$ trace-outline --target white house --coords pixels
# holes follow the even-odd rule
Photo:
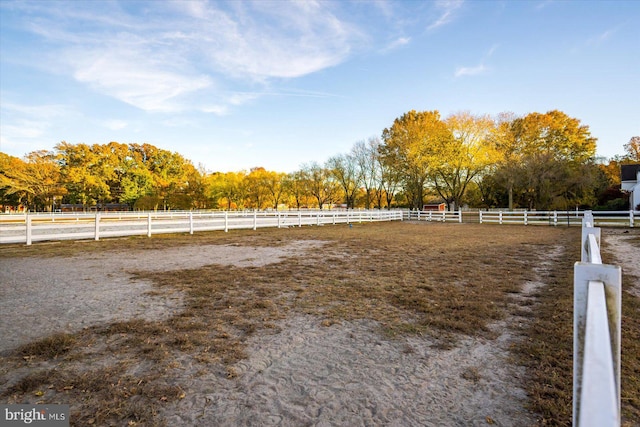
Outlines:
[[[640,210],[640,164],[633,164],[629,165],[621,165],[621,189],[629,193],[630,195],[630,208],[636,210]]]

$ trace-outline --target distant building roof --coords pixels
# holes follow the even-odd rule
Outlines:
[[[621,180],[624,181],[636,181],[637,179],[637,175],[640,170],[640,164],[632,164],[630,165],[621,165]]]

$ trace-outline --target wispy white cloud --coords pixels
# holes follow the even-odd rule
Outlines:
[[[28,29],[43,38],[52,48],[50,69],[67,70],[74,79],[97,92],[114,98],[148,112],[172,112],[196,110],[227,115],[229,108],[255,99],[261,91],[257,89],[251,96],[225,95],[228,86],[256,85],[267,87],[271,80],[297,78],[338,64],[349,58],[355,44],[365,38],[357,28],[333,13],[331,4],[313,1],[282,3],[259,1],[221,4],[204,1],[175,1],[154,4],[154,8],[135,12],[126,9],[116,2],[100,3],[96,9],[80,3],[69,3],[69,7],[44,8],[30,3],[25,5],[36,18],[26,24]],[[126,6],[135,9],[138,4],[134,3]]]
[[[9,94],[3,92],[2,97],[3,101],[0,105],[0,115],[2,119],[2,126],[0,126],[0,150],[26,153],[46,147],[50,147],[52,141],[47,139],[47,135],[56,121],[63,117],[73,117],[78,115],[71,107],[61,104],[51,104],[35,105],[13,102]]]
[[[72,54],[68,61],[74,69],[73,77],[80,82],[87,84],[95,90],[115,98],[146,111],[167,112],[181,111],[186,107],[179,104],[179,97],[192,92],[209,87],[212,83],[207,76],[201,75],[192,76],[182,70],[174,71],[145,54],[143,50],[135,47],[125,48],[121,46],[116,46],[106,51],[97,50],[85,51],[83,56]]]
[[[457,10],[461,8],[464,2],[463,0],[438,0],[435,5],[440,15],[434,22],[427,26],[427,30],[434,30],[451,22],[454,18]]]
[[[384,47],[383,46],[382,52],[388,52],[407,45],[411,42],[411,38],[409,37],[399,37],[392,41]]]
[[[599,46],[605,43],[612,38],[612,37],[618,29],[618,26],[613,28],[609,29],[598,34],[592,37],[587,40],[587,45],[594,46]]]
[[[488,60],[497,50],[499,46],[498,44],[493,44],[490,49],[486,52],[481,61],[478,65],[467,67],[457,67],[454,73],[454,77],[473,76],[482,74],[490,70],[485,64]]]
[[[454,75],[456,77],[469,76],[473,76],[484,73],[488,69],[483,65],[485,64],[479,64],[479,65],[472,67],[458,67],[455,72]]]
[[[21,115],[33,117],[40,121],[47,121],[71,113],[72,111],[69,107],[63,104],[54,104],[34,105],[20,104],[9,101],[5,101],[0,104],[3,115]],[[7,100],[10,96],[4,93],[2,95],[3,100]]]
[[[357,30],[334,15],[325,3],[313,2],[278,3],[277,5],[268,2],[237,3],[234,10],[226,11],[211,7],[204,13],[199,13],[200,18],[195,25],[202,41],[197,48],[207,57],[214,68],[235,78],[249,78],[259,82],[271,78],[293,78],[303,76],[338,64],[347,58],[351,51],[353,40],[359,36]]]

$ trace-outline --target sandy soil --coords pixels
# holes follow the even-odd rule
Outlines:
[[[623,289],[640,298],[640,248],[634,247],[627,241],[632,238],[637,238],[638,234],[630,233],[629,230],[621,229],[606,229],[601,231],[602,235],[601,237],[606,245],[606,249],[612,253],[615,259],[611,260],[607,260],[605,256],[602,263],[621,265],[623,272]]]
[[[376,425],[400,426],[421,425],[485,425],[489,422],[507,426],[534,425],[533,418],[523,410],[524,392],[516,386],[522,373],[508,365],[506,353],[509,340],[506,334],[497,340],[467,339],[451,350],[435,350],[426,339],[412,338],[399,341],[382,340],[376,332],[376,322],[355,322],[325,327],[314,317],[297,317],[283,321],[281,333],[252,338],[249,350],[251,356],[233,367],[239,376],[234,380],[225,379],[214,373],[197,378],[184,378],[184,384],[191,390],[199,390],[166,411],[169,425],[213,425],[228,426],[277,425],[355,426]]]
[[[206,245],[122,253],[109,252],[105,254],[93,253],[87,256],[44,258],[0,258],[0,352],[11,349],[55,332],[73,332],[89,326],[138,317],[150,320],[156,320],[170,316],[182,308],[182,295],[177,292],[161,295],[149,292],[153,289],[152,283],[132,279],[132,271],[163,271],[196,268],[212,264],[231,264],[239,266],[257,266],[278,262],[303,247],[316,247],[320,242],[300,241],[290,246],[274,247],[245,247],[225,245]]]
[[[280,425],[284,426],[373,425],[405,426],[410,425],[476,425],[529,426],[537,422],[524,408],[526,396],[522,388],[524,371],[509,362],[508,349],[522,319],[511,317],[493,325],[497,339],[470,338],[462,340],[454,349],[437,349],[428,339],[417,337],[389,340],[380,337],[375,321],[362,321],[324,326],[318,318],[299,315],[280,322],[277,333],[254,336],[248,342],[248,358],[233,365],[234,378],[227,378],[215,369],[203,373],[188,356],[177,361],[175,379],[188,392],[185,398],[168,406],[163,414],[169,425]],[[202,246],[128,253],[57,258],[0,258],[0,352],[62,330],[72,332],[87,326],[132,318],[161,319],[181,309],[182,295],[178,292],[162,295],[147,293],[153,288],[149,282],[132,280],[132,271],[184,269],[217,263],[243,266],[262,265],[320,246],[321,242],[302,241],[279,247]],[[623,234],[605,234],[602,238],[615,241],[615,258],[627,268],[638,268],[638,250],[624,241]],[[545,283],[523,283],[523,293],[517,298],[525,298]]]

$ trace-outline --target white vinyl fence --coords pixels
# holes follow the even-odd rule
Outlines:
[[[573,426],[586,427],[607,427],[620,425],[620,376],[621,310],[621,267],[602,264],[600,252],[600,229],[593,226],[595,218],[586,211],[582,225],[582,249],[581,262],[576,263],[574,269],[574,311],[573,386]]]
[[[175,233],[238,229],[254,229],[266,227],[287,227],[294,226],[404,220],[416,221],[495,224],[571,226],[581,225],[584,211],[461,211],[374,210],[301,210],[279,211],[197,211],[65,213],[0,214],[0,243],[25,243],[29,245],[36,241],[95,239],[124,236]],[[640,227],[640,211],[618,211],[614,212],[598,212],[592,216],[594,225],[607,226]]]
[[[571,225],[581,226],[585,212],[590,212],[593,225],[606,226],[624,226],[631,227],[640,226],[640,212],[636,211],[599,211],[595,212],[587,211],[528,211],[505,211],[489,212],[479,211],[479,223],[513,224],[532,225],[573,226]]]
[[[495,224],[565,226],[581,226],[584,213],[589,211],[533,211],[521,210],[513,211],[501,210],[483,211],[479,210],[437,211],[405,211],[405,219],[417,221],[452,222],[474,222],[484,224]],[[600,211],[591,213],[594,225],[602,226],[635,227],[640,227],[640,211]]]
[[[379,221],[403,220],[403,213],[399,210],[301,210],[299,211],[257,211],[237,212],[233,211],[211,212],[102,212],[104,213],[0,215],[0,243],[25,243],[29,245],[38,241],[94,239],[139,235],[148,235],[170,233],[189,233],[218,230],[228,231],[232,229],[254,229],[268,227],[278,228],[307,225],[344,224]]]

